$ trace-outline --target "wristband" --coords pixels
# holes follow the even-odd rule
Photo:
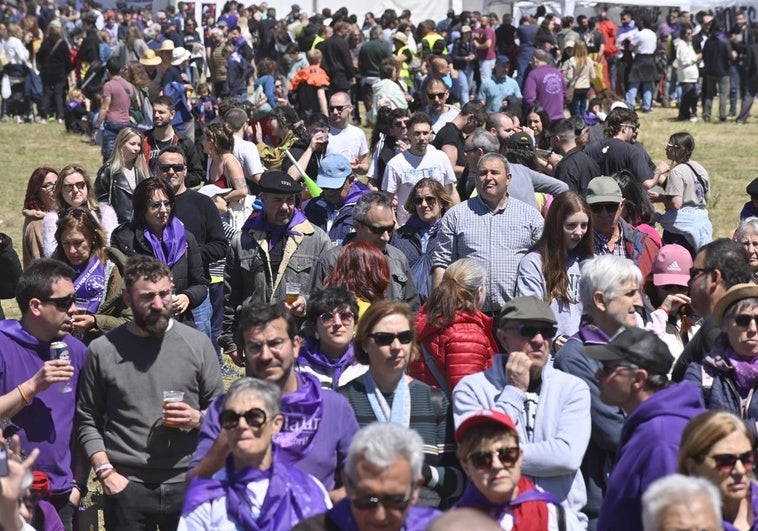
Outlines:
[[[102,483],[108,477],[114,473],[115,473],[115,469],[112,468],[97,477],[97,480]]]
[[[108,470],[114,469],[114,467],[110,462],[106,462],[99,465],[95,468],[95,472],[96,476],[98,476],[102,473]]]
[[[26,405],[27,405],[31,404],[32,400],[27,396],[22,387],[20,383],[17,387],[22,398]]]

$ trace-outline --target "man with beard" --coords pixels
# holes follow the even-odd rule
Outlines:
[[[139,255],[130,259],[124,271],[124,301],[133,312],[134,320],[119,327],[90,344],[80,383],[76,416],[79,441],[90,460],[105,495],[104,514],[106,528],[116,530],[152,529],[158,526],[167,529],[177,527],[185,494],[185,476],[191,456],[196,446],[205,410],[223,390],[218,361],[210,340],[199,331],[171,319],[172,283],[168,266],[152,257]]]

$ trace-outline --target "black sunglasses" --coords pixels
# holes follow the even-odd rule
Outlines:
[[[429,100],[434,100],[438,99],[442,100],[445,96],[446,92],[440,92],[438,93],[427,93],[427,96]]]
[[[404,511],[410,503],[411,496],[408,494],[391,495],[381,496],[367,495],[352,497],[350,501],[354,508],[362,511],[375,509],[380,504],[387,510]]]
[[[238,425],[240,417],[244,417],[245,420],[248,426],[254,428],[260,428],[266,423],[267,419],[266,412],[258,408],[254,408],[241,414],[231,410],[224,410],[220,413],[219,418],[220,423],[223,428],[228,430],[236,428]]]
[[[396,338],[401,344],[408,344],[412,342],[413,338],[413,333],[410,329],[396,334],[385,332],[375,332],[369,335],[378,346],[390,346]]]
[[[740,327],[748,327],[752,321],[756,321],[758,325],[758,314],[755,315],[745,314],[734,315],[733,319],[736,325]]]
[[[374,226],[361,222],[357,222],[359,223],[368,229],[373,233],[380,236],[386,232],[391,235],[395,229],[395,225],[381,226]]]
[[[554,337],[557,331],[557,327],[550,325],[541,326],[529,325],[514,325],[503,328],[506,330],[516,330],[524,338],[531,339],[538,334],[542,335],[544,339],[549,339]]]
[[[62,187],[63,191],[68,193],[73,192],[75,188],[79,190],[83,190],[87,187],[87,183],[84,181],[80,181],[80,182],[69,184],[63,184]]]
[[[422,205],[425,200],[429,207],[434,207],[437,203],[437,197],[429,195],[431,196],[420,197],[418,196],[414,197],[412,201],[414,205],[418,206]]]
[[[183,171],[185,168],[185,164],[160,164],[159,168],[161,172],[166,173],[170,170],[172,170],[176,173]]]
[[[750,450],[742,454],[717,454],[708,456],[714,460],[715,464],[718,469],[731,471],[739,460],[743,465],[746,469],[752,469],[755,461],[755,450]]]
[[[329,311],[322,313],[319,317],[320,321],[323,325],[328,326],[334,323],[336,316],[339,316],[341,323],[351,323],[354,319],[355,315],[352,311],[348,310],[343,310],[338,312],[333,312]]]
[[[600,213],[604,211],[607,213],[615,213],[618,209],[619,203],[598,203],[590,205],[590,208],[593,213]]]
[[[51,303],[55,305],[58,310],[64,311],[69,309],[76,301],[76,293],[71,294],[66,296],[58,297],[40,298],[39,300],[44,303]]]
[[[395,127],[399,127],[406,128],[407,126],[408,120],[403,120],[401,121],[397,121],[393,122],[393,126]]]
[[[479,470],[487,471],[491,469],[493,464],[493,456],[496,455],[501,464],[505,467],[513,466],[518,460],[520,455],[520,450],[517,445],[516,447],[506,447],[500,448],[494,451],[484,451],[474,452],[468,455],[466,459],[472,466]]]
[[[333,105],[328,107],[329,112],[337,111],[339,113],[343,112],[349,105]]]

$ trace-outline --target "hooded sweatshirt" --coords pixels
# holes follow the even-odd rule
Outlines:
[[[621,435],[617,461],[608,481],[608,489],[601,509],[596,531],[638,531],[642,529],[641,512],[641,496],[652,482],[666,475],[676,472],[678,454],[682,432],[688,421],[705,410],[699,388],[691,382],[682,382],[657,392],[635,409],[626,419]]]

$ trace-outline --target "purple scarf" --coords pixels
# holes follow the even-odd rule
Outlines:
[[[286,227],[274,225],[268,222],[263,211],[257,211],[252,214],[243,225],[242,230],[255,230],[262,231],[270,235],[269,240],[269,251],[271,251],[285,234],[289,236],[302,236],[302,234],[292,228],[307,220],[300,209],[296,208],[290,221]]]
[[[487,499],[470,481],[461,497],[455,504],[454,507],[469,507],[479,509],[488,513],[499,523],[506,513],[512,513],[513,509],[526,502],[541,501],[558,506],[560,503],[553,495],[548,492],[540,490],[528,483],[533,487],[521,493],[518,497],[505,504],[495,504]],[[522,487],[525,482],[519,481],[519,487]]]
[[[739,357],[729,345],[724,351],[724,355],[729,361],[734,370],[734,382],[740,394],[744,394],[755,388],[758,383],[758,357],[754,358],[750,361],[746,361]]]
[[[407,514],[403,525],[400,531],[424,531],[431,522],[443,513],[433,508],[423,507],[411,506]],[[327,518],[333,522],[342,531],[359,531],[358,526],[353,517],[351,510],[350,500],[346,498],[334,505],[334,507],[327,512]]]
[[[323,401],[320,382],[313,374],[297,373],[298,387],[297,391],[284,395],[281,402],[281,411],[285,418],[282,430],[272,438],[276,445],[284,452],[288,454],[287,460],[292,463],[296,463],[310,452],[323,415]]]
[[[87,312],[91,314],[96,314],[105,297],[105,266],[95,253],[85,267],[81,269],[75,269],[78,275],[73,284],[75,290],[77,302],[77,306],[79,306],[79,301],[85,301],[87,304]]]
[[[226,500],[227,517],[243,529],[251,531],[266,530],[289,530],[298,522],[312,515],[318,514],[326,510],[323,494],[307,476],[283,460],[274,448],[271,467],[264,471],[254,468],[248,468],[238,471],[234,470],[232,455],[227,458],[225,467],[226,477],[222,479],[195,477],[188,488],[182,512],[185,516],[204,503],[225,496]],[[269,484],[258,519],[253,518],[247,487],[249,483],[269,478]]]
[[[187,249],[187,245],[184,225],[177,217],[173,216],[163,231],[161,240],[146,227],[143,232],[146,239],[150,244],[154,255],[157,259],[167,264],[171,269],[185,254]]]
[[[315,371],[327,373],[330,369],[334,371],[332,379],[332,388],[336,390],[339,386],[339,379],[346,368],[352,364],[355,359],[354,354],[353,345],[351,342],[346,352],[337,360],[333,360],[319,350],[319,344],[314,338],[308,338],[305,343],[301,348],[298,358],[298,365],[312,367]]]

